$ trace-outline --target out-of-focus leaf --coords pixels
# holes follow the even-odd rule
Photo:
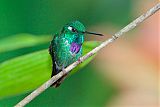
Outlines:
[[[26,92],[30,90],[32,90],[39,86],[39,85],[43,83],[50,78],[51,72],[51,59],[49,55],[48,50],[43,50],[41,51],[40,51],[15,58],[4,62],[0,64],[0,98],[4,97],[18,94]],[[85,54],[98,45],[99,45],[99,42],[85,42],[83,46],[83,54]],[[93,57],[87,60],[79,65],[77,68],[72,71],[75,72],[90,62]]]
[[[30,103],[25,106],[28,107],[35,107],[39,106],[44,107],[66,107],[66,105],[70,107],[105,107],[112,99],[113,101],[115,97],[118,93],[119,95],[117,87],[114,85],[110,79],[110,77],[102,76],[102,74],[96,71],[99,71],[96,67],[91,64],[88,64],[88,65],[81,70],[81,71],[76,73],[76,75],[73,75],[67,78],[61,86],[55,89],[56,88],[51,87],[46,90],[35,99],[30,102]],[[20,101],[29,94],[31,93],[29,91],[29,93],[18,95],[12,97],[6,98],[0,100],[0,105],[3,107],[12,107]]]
[[[29,47],[45,43],[50,41],[51,40],[51,36],[45,35],[41,36],[37,36],[29,34],[19,34],[17,35],[1,39],[0,42],[0,53],[13,50],[21,48]]]
[[[16,57],[31,53],[42,50],[48,48],[50,43],[49,42],[47,43],[38,45],[25,48],[22,48],[10,51],[0,53],[0,63],[1,63],[7,60],[12,59]]]

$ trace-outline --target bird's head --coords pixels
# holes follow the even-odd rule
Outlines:
[[[68,40],[69,40],[70,43],[74,42],[80,44],[82,44],[84,41],[84,34],[90,34],[102,36],[104,35],[96,33],[86,31],[85,28],[85,27],[81,22],[77,21],[72,21],[74,22],[71,22],[65,25],[62,30],[61,33],[63,33],[65,38]]]

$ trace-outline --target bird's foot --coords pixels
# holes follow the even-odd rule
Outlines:
[[[66,71],[64,66],[62,66],[62,70],[63,74],[66,74]]]
[[[60,70],[61,69],[55,61],[56,69]]]
[[[82,59],[80,57],[78,60],[79,63],[82,63]]]

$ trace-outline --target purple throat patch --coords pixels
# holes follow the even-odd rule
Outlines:
[[[77,54],[80,50],[81,48],[81,44],[76,44],[78,43],[73,42],[70,47],[70,51],[73,53]]]

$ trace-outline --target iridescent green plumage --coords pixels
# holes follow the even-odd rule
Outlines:
[[[99,35],[102,36],[102,34],[91,33],[86,31],[84,26],[81,22],[77,21],[76,21],[69,23],[64,26],[60,33],[61,34],[55,34],[49,48],[49,52],[52,58],[52,73],[51,77],[55,75],[61,71],[66,67],[79,59],[82,54],[82,45],[84,41],[84,33],[93,34]],[[56,82],[52,85],[56,87],[59,86],[62,81],[66,76],[64,76],[61,78]]]
[[[60,34],[56,34],[51,42],[50,49],[50,53],[52,57],[52,63],[54,63],[53,65],[52,72],[52,76],[56,75],[58,73],[66,67],[77,60],[81,56],[82,52],[82,48],[81,46],[84,41],[84,33],[81,33],[85,31],[85,28],[83,24],[78,21],[75,21],[65,25],[62,30]],[[80,47],[79,51],[75,53],[76,52],[72,51],[71,50],[72,43],[75,43],[79,45]]]

